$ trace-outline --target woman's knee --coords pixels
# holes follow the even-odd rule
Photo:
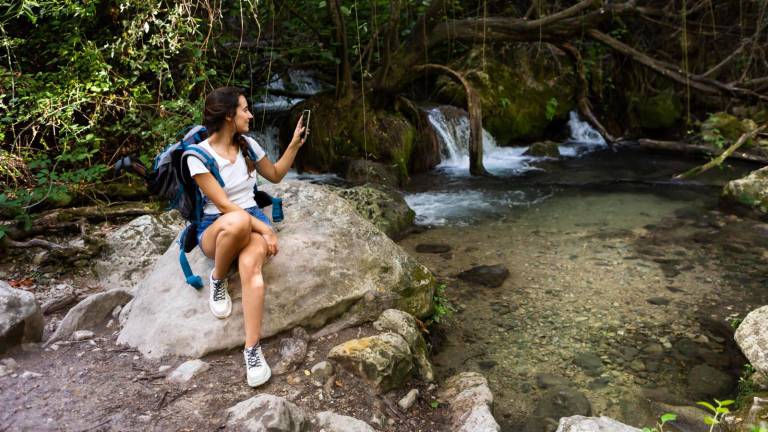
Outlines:
[[[248,245],[240,252],[240,264],[250,271],[259,270],[259,271],[266,258],[267,252],[267,247],[266,242],[260,234],[251,233]]]
[[[235,235],[242,236],[245,238],[251,229],[251,216],[243,210],[240,210],[228,213],[222,216],[221,217],[223,225],[223,231]]]

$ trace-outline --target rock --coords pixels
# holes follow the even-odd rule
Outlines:
[[[311,370],[311,374],[321,380],[323,380],[333,375],[334,371],[333,366],[330,362],[326,361],[322,361],[312,366]]]
[[[385,392],[392,389],[401,387],[404,382],[410,377],[413,366],[411,355],[407,342],[399,335],[395,333],[384,333],[379,335],[358,339],[351,340],[336,346],[330,350],[327,357],[367,382],[378,392]]]
[[[396,167],[383,164],[376,162],[358,159],[352,159],[346,166],[342,168],[342,176],[349,182],[358,185],[369,183],[377,184],[387,186],[391,188],[398,188],[400,181]]]
[[[313,426],[318,430],[321,430],[327,432],[375,432],[375,430],[369,425],[363,421],[350,417],[336,414],[329,411],[317,412],[312,421]]]
[[[659,305],[663,306],[664,305],[668,305],[670,302],[670,300],[666,298],[662,297],[651,297],[653,298],[648,298],[646,301],[650,304],[655,305]]]
[[[307,339],[291,338],[285,338],[280,341],[280,360],[272,368],[272,373],[275,375],[281,375],[290,372],[303,362],[307,351]]]
[[[763,214],[768,214],[768,167],[764,167],[751,173],[747,176],[743,178],[730,181],[725,185],[722,194],[722,198],[729,201],[745,205]]]
[[[286,218],[279,226],[280,253],[264,266],[264,277],[267,287],[262,332],[263,339],[297,326],[318,328],[342,314],[372,289],[397,296],[392,306],[422,318],[431,312],[435,280],[431,273],[367,221],[363,220],[348,203],[325,187],[297,181],[286,181],[279,185],[265,186],[264,190],[282,198]],[[179,269],[178,248],[175,242],[141,283],[117,342],[138,348],[146,357],[155,358],[167,355],[202,356],[209,352],[241,346],[244,340],[240,282],[237,276],[230,278],[229,290],[234,302],[232,315],[226,320],[215,319],[209,311],[207,302],[208,288],[198,291],[186,284]],[[214,263],[197,248],[187,256],[195,273],[207,280]]]
[[[439,400],[446,402],[450,405],[451,431],[472,432],[497,432],[501,429],[491,413],[493,401],[493,396],[483,375],[473,372],[463,372],[447,379],[438,395]]]
[[[748,119],[740,120],[735,116],[724,112],[719,112],[710,115],[701,125],[702,138],[706,141],[712,143],[722,140],[726,146],[736,142],[741,135],[754,129],[756,126],[754,122]]]
[[[468,282],[483,285],[489,287],[498,287],[502,285],[510,273],[506,267],[500,264],[488,266],[489,265],[483,265],[475,267],[458,274],[457,277]]]
[[[696,400],[708,400],[715,397],[722,399],[733,389],[736,383],[733,377],[708,365],[697,365],[691,369],[687,377],[688,389],[688,393]]]
[[[600,357],[593,353],[578,353],[574,358],[573,363],[583,369],[587,375],[592,376],[597,376],[602,372],[603,366],[602,359],[601,361]]]
[[[451,251],[451,246],[446,244],[419,244],[415,246],[415,251],[419,253],[430,253],[437,254],[446,253]]]
[[[632,112],[636,114],[638,123],[643,129],[652,130],[667,129],[677,124],[680,120],[684,112],[684,108],[679,98],[674,90],[670,88],[662,90],[654,95],[647,95],[641,98],[633,97],[631,101]]]
[[[227,410],[226,420],[227,428],[231,430],[261,432],[304,432],[309,430],[309,423],[306,415],[300,407],[280,397],[268,394],[261,394],[240,402]]]
[[[591,415],[591,405],[588,399],[580,392],[570,387],[562,386],[558,386],[549,390],[542,395],[532,415],[526,425],[524,431],[527,432],[537,432],[549,430],[549,425],[552,420],[556,422],[563,417],[578,415],[581,416],[587,416]]]
[[[399,407],[403,410],[406,411],[412,407],[416,400],[419,394],[419,389],[412,389],[401,399],[398,402]]]
[[[94,337],[94,333],[92,331],[88,330],[77,330],[79,331],[75,331],[72,335],[72,340],[77,341],[81,341],[90,339]]]
[[[155,215],[146,215],[138,217],[127,224],[110,233],[106,237],[106,245],[103,256],[95,262],[94,269],[105,289],[121,289],[131,292],[151,268],[159,256],[163,254],[183,228],[185,223],[178,212],[173,211]]]
[[[179,384],[183,384],[187,382],[197,375],[208,370],[211,366],[209,364],[199,359],[189,360],[183,363],[168,375],[167,380],[173,383]]]
[[[29,371],[25,371],[21,374],[21,378],[26,379],[32,379],[42,377],[42,374],[40,373]]]
[[[390,331],[398,334],[404,338],[408,344],[415,364],[420,375],[424,381],[429,382],[434,381],[434,373],[432,365],[430,361],[426,343],[422,335],[414,317],[408,313],[395,309],[389,309],[384,311],[373,325],[378,331]]]
[[[56,331],[46,343],[48,345],[55,341],[68,339],[75,331],[85,328],[92,328],[99,324],[108,317],[117,305],[123,305],[132,299],[132,295],[125,291],[118,289],[105,292],[94,294],[84,299],[70,310],[60,323]]]
[[[560,419],[556,432],[640,432],[640,430],[631,426],[626,425],[608,417],[603,416],[599,417],[585,417],[577,414],[576,416],[564,417]]]
[[[162,365],[158,367],[158,372],[160,373],[164,373],[172,368],[171,367],[170,365]]]
[[[37,303],[33,294],[26,291],[13,288],[4,281],[0,281],[0,353],[15,345],[41,340],[43,335],[44,323],[40,307]]]
[[[413,223],[416,213],[409,207],[400,193],[393,189],[367,184],[348,189],[338,189],[337,193],[346,200],[350,202],[360,216],[367,220],[391,238],[399,238]]]
[[[566,378],[560,376],[549,374],[543,373],[545,374],[539,374],[535,376],[536,381],[536,385],[540,388],[545,389],[557,386],[566,386],[571,384]]]
[[[18,364],[13,358],[9,357],[0,360],[0,364],[1,364],[7,367],[12,370],[17,368]]]
[[[530,145],[528,149],[522,155],[541,157],[559,158],[560,154],[559,149],[559,143],[552,141],[544,141],[542,142],[536,142]]]

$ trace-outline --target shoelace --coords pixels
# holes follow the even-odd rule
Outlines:
[[[220,301],[225,299],[226,288],[225,287],[225,280],[213,280],[213,301]]]
[[[261,367],[261,356],[259,352],[259,346],[255,346],[250,349],[246,350],[248,367]]]

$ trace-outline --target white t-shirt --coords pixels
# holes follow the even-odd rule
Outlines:
[[[254,170],[249,176],[245,159],[241,151],[238,151],[234,164],[214,151],[207,139],[197,144],[210,153],[216,162],[221,177],[224,182],[223,189],[230,201],[244,210],[256,205],[253,194],[253,190],[257,180],[257,174]],[[198,174],[208,173],[209,171],[197,157],[188,157],[187,162],[190,174],[193,177]],[[246,141],[252,148],[256,156],[258,162],[267,154],[253,138],[245,136]],[[211,200],[205,199],[204,214],[217,214],[221,212]]]

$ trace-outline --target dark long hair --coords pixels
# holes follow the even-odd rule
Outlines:
[[[239,96],[245,97],[245,93],[242,89],[235,87],[221,87],[214,90],[206,97],[203,115],[203,124],[206,128],[209,136],[213,133],[222,129],[227,117],[235,118],[239,104]],[[244,157],[249,175],[256,167],[255,162],[249,157],[248,144],[245,138],[240,133],[236,132],[233,138],[233,142],[238,145]]]

